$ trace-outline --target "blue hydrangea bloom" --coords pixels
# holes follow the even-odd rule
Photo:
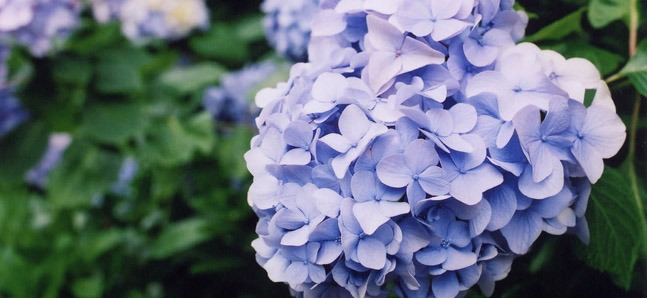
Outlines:
[[[292,61],[305,61],[307,58],[307,47],[310,39],[312,18],[319,9],[319,0],[265,0],[261,6],[261,10],[266,14],[263,20],[263,24],[268,41],[276,50],[279,54]]]
[[[204,93],[203,100],[203,106],[216,120],[236,123],[247,122],[251,123],[253,118],[258,114],[259,110],[251,101],[252,93],[258,85],[264,81],[277,70],[277,65],[270,61],[253,64],[245,67],[237,71],[229,73],[223,76],[220,81],[220,86],[215,86],[207,88]]]
[[[16,98],[12,96],[9,89],[0,90],[0,138],[7,134],[20,124],[27,120],[28,114],[26,110],[22,107],[20,103]]]
[[[390,287],[400,297],[455,297],[477,285],[485,295],[493,294],[495,282],[508,276],[514,258],[527,252],[542,233],[560,235],[569,232],[588,242],[585,212],[591,185],[599,179],[604,167],[603,159],[615,155],[625,141],[625,128],[617,114],[608,88],[591,62],[578,58],[566,59],[554,51],[545,51],[530,43],[514,44],[522,38],[528,16],[512,9],[514,0],[471,0],[332,0],[319,2],[319,11],[313,18],[308,62],[294,64],[287,82],[259,91],[254,101],[262,109],[255,122],[258,132],[244,158],[254,178],[247,199],[259,218],[256,240],[251,243],[257,253],[257,260],[273,281],[287,283],[296,297],[383,297]],[[596,92],[591,106],[584,106],[584,95],[588,89]]]
[[[94,17],[98,21],[103,23],[115,20],[120,23],[123,34],[129,39],[137,43],[144,43],[151,39],[176,39],[184,37],[192,30],[196,28],[204,28],[208,25],[209,19],[208,10],[203,0],[91,0]]]
[[[0,44],[0,138],[7,134],[20,124],[27,120],[28,116],[27,112],[13,95],[13,91],[9,81],[8,83],[8,68],[5,62],[9,54],[9,48],[5,47]]]
[[[53,49],[58,48],[79,24],[79,16],[82,6],[81,0],[57,0],[51,1],[25,0],[8,0],[0,3],[0,39],[7,39],[27,47],[34,56],[41,57],[45,55]]]

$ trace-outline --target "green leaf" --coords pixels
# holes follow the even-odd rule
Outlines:
[[[95,20],[87,21],[81,29],[71,36],[67,43],[69,50],[85,55],[96,53],[97,49],[100,49],[111,46],[123,40],[123,37],[118,22],[113,22],[111,23],[98,25]]]
[[[143,87],[143,80],[140,68],[148,62],[150,58],[142,49],[131,47],[122,47],[118,48],[113,48],[102,51],[99,55],[99,60],[97,64],[97,76],[96,87],[101,92],[110,94],[119,93],[126,93],[138,91]]]
[[[209,58],[217,59],[221,61],[233,64],[245,62],[248,57],[248,44],[234,33],[234,29],[232,25],[225,23],[217,23],[212,25],[210,30],[203,35],[199,35],[191,38],[189,44],[192,50],[202,56]]]
[[[203,112],[190,119],[186,122],[186,129],[188,140],[193,144],[196,149],[205,154],[209,152],[212,148],[214,144],[214,125],[212,117],[208,112]]]
[[[182,94],[200,90],[208,85],[216,84],[222,75],[226,72],[226,68],[216,63],[203,62],[189,67],[173,69],[161,75],[161,82],[173,88]]]
[[[153,125],[154,129],[148,135],[141,149],[142,158],[147,159],[155,163],[165,166],[172,166],[189,161],[196,151],[205,152],[210,151],[214,143],[213,123],[211,117],[205,111],[183,122],[175,116],[168,117],[161,122]]]
[[[183,177],[181,169],[160,167],[156,168],[152,171],[152,182],[151,187],[152,199],[157,201],[169,198],[177,192],[181,185]]]
[[[628,17],[631,10],[631,0],[591,0],[589,6],[588,17],[591,24],[594,28],[602,28],[614,21]]]
[[[36,123],[29,123],[29,125],[20,127],[8,135],[4,136],[0,141],[0,179],[4,182],[18,182],[22,181],[27,170],[36,165],[44,153],[47,146],[49,132],[43,123],[38,122]]]
[[[88,108],[83,114],[83,121],[80,128],[82,132],[90,137],[102,142],[113,143],[122,143],[143,131],[147,124],[147,119],[143,115],[141,107],[137,104],[131,103],[95,103]]]
[[[593,63],[600,71],[603,76],[607,75],[618,69],[621,64],[625,59],[624,57],[616,54],[591,45],[589,43],[579,40],[572,41],[568,40],[554,45],[542,47],[544,48],[554,50],[562,54],[567,58],[579,57],[587,59]]]
[[[152,258],[157,259],[162,259],[170,256],[190,248],[210,238],[210,233],[207,227],[210,221],[200,218],[192,218],[174,223],[165,228],[155,240],[151,247],[150,253]]]
[[[112,229],[103,231],[99,231],[91,234],[85,239],[82,240],[81,251],[79,252],[83,257],[85,261],[90,262],[94,262],[96,258],[97,258],[110,250],[116,246],[124,240],[123,233],[118,229],[114,228]]]
[[[638,46],[634,55],[630,58],[628,62],[620,72],[622,75],[627,75],[634,86],[642,95],[647,97],[647,40],[643,40]]]
[[[572,33],[581,32],[582,30],[581,24],[582,14],[586,11],[586,7],[583,7],[578,10],[574,12],[567,15],[561,19],[554,22],[544,27],[540,30],[534,34],[525,38],[525,41],[530,42],[534,42],[542,40],[559,40]]]
[[[235,23],[235,35],[243,41],[247,42],[251,42],[265,39],[265,34],[264,29],[262,25],[262,20],[264,15],[260,14],[256,14],[242,19]]]
[[[95,298],[102,297],[104,285],[104,277],[100,274],[95,274],[87,278],[77,279],[72,285],[72,291],[76,297],[81,298]]]
[[[586,216],[588,221],[590,233],[590,243],[586,251],[585,261],[592,267],[611,274],[618,285],[625,289],[629,288],[632,279],[633,269],[638,257],[641,247],[641,239],[644,232],[638,206],[636,206],[628,179],[622,172],[614,168],[606,167],[603,176],[593,187]]]
[[[218,159],[227,174],[239,179],[249,175],[246,164],[242,153],[248,151],[250,140],[254,133],[251,128],[243,126],[238,126],[233,128],[233,130],[226,133],[219,142],[217,154],[218,154]]]
[[[16,246],[22,242],[24,243],[25,237],[32,229],[26,228],[30,223],[31,216],[28,203],[30,199],[30,195],[24,190],[13,189],[8,187],[0,187],[0,243],[6,246]]]
[[[69,85],[84,87],[89,83],[92,77],[93,69],[91,64],[86,58],[77,56],[61,56],[53,61],[52,70],[52,76],[57,82]]]
[[[100,149],[87,143],[80,141],[74,141],[66,151],[60,165],[52,171],[49,178],[48,187],[51,202],[56,209],[63,209],[81,207],[90,205],[93,197],[97,195],[102,195],[116,181],[121,165],[121,158],[115,153]]]

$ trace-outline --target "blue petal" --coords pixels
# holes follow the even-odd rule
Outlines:
[[[328,218],[322,222],[310,233],[309,238],[309,242],[319,242],[332,241],[336,240],[340,237],[340,233],[338,224],[338,220],[335,218]]]
[[[478,211],[477,215],[469,221],[469,228],[471,237],[475,237],[479,235],[484,231],[491,220],[493,215],[492,208],[487,200],[482,200],[477,205]]]
[[[597,105],[593,105],[587,109],[587,113],[586,120],[582,129],[585,141],[595,148],[603,158],[609,158],[616,154],[623,144],[626,137],[626,128],[620,118],[612,111],[603,106]]]
[[[543,199],[555,195],[561,191],[564,185],[564,172],[562,164],[559,160],[555,159],[553,162],[553,172],[546,178],[539,182],[534,182],[532,176],[532,170],[528,164],[518,181],[519,190],[525,195],[534,199]]]
[[[322,10],[315,14],[312,25],[311,24],[312,32],[312,36],[332,36],[338,34],[342,32],[346,29],[346,23],[344,19],[344,14],[338,13],[331,9]]]
[[[437,41],[441,41],[455,36],[462,32],[468,25],[470,23],[455,19],[446,19],[444,20],[440,20],[435,23],[435,26],[431,34],[432,38]],[[451,3],[461,3],[458,1],[451,1]],[[435,1],[431,3],[436,3]]]
[[[283,282],[287,281],[285,278],[286,270],[290,264],[290,261],[285,258],[279,253],[277,253],[271,258],[267,261],[263,267],[267,271],[269,279],[275,282]]]
[[[470,244],[472,238],[471,237],[469,231],[469,227],[467,223],[460,221],[454,221],[449,224],[445,235],[442,236],[451,241],[452,246],[460,247],[464,247]]]
[[[384,268],[386,261],[386,249],[384,245],[380,240],[374,239],[370,237],[365,238],[360,240],[357,246],[357,255],[359,260],[361,264],[367,268],[377,270]]]
[[[379,162],[376,168],[377,175],[382,183],[389,186],[394,187],[403,187],[408,185],[412,180],[412,174],[406,163],[405,155],[392,155],[387,157],[386,157]]]
[[[455,273],[451,272],[447,272],[447,273],[434,277],[432,281],[432,290],[435,297],[440,298],[452,298],[456,297],[459,293],[460,289],[460,285]]]
[[[398,223],[403,232],[403,239],[400,246],[400,250],[398,251],[398,255],[407,254],[412,254],[428,245],[430,236],[426,229],[415,219],[412,217],[406,217]]]
[[[495,231],[500,229],[510,221],[514,214],[517,208],[517,200],[515,191],[511,187],[506,184],[503,184],[485,193],[485,197],[491,206],[492,214],[490,221],[487,226],[488,231]]]
[[[358,106],[354,105],[348,105],[341,114],[338,123],[341,134],[352,144],[353,142],[357,142],[365,136],[369,130],[371,123],[367,118],[365,114]]]
[[[303,245],[307,243],[310,232],[310,226],[305,225],[300,228],[292,231],[287,232],[281,239],[281,244],[288,246],[299,246]]]
[[[285,130],[283,136],[285,143],[291,146],[303,148],[309,146],[312,140],[313,132],[312,128],[306,121],[293,121]]]
[[[543,223],[542,219],[533,212],[525,211],[520,211],[515,214],[510,222],[506,226],[501,229],[502,234],[505,237],[512,252],[519,254],[525,254],[533,243],[539,236],[542,230]]]
[[[329,146],[338,152],[343,153],[347,152],[352,146],[352,144],[348,139],[343,136],[339,134],[331,133],[320,138],[319,141]]]
[[[443,269],[454,271],[462,269],[470,266],[476,263],[477,259],[476,254],[472,252],[469,248],[459,249],[450,246],[446,249],[447,251],[447,259],[442,265]]]
[[[428,247],[421,250],[415,254],[416,260],[418,260],[421,264],[429,266],[435,266],[441,264],[447,260],[447,250],[442,248]]]
[[[570,206],[572,202],[573,198],[573,194],[569,188],[565,187],[556,195],[542,200],[534,201],[531,207],[533,211],[543,218],[552,218],[558,216],[562,211]]]
[[[411,171],[412,173],[419,174],[427,168],[438,164],[439,160],[438,154],[436,152],[435,147],[433,143],[427,140],[418,139],[411,142],[405,151],[405,161],[407,166]]]
[[[289,209],[281,209],[274,217],[276,225],[282,228],[290,230],[294,230],[299,228],[303,226],[307,220],[302,212]]]
[[[316,264],[325,265],[330,264],[337,260],[343,251],[340,241],[327,241],[322,243],[316,259]]]
[[[443,169],[435,166],[425,169],[419,176],[418,182],[422,189],[428,194],[433,196],[444,195],[449,192],[449,183],[446,178],[446,174]]]
[[[477,120],[477,114],[476,109],[472,106],[468,104],[458,103],[449,109],[449,113],[450,112],[454,121],[453,131],[457,133],[466,133],[472,130],[476,124]]]
[[[370,235],[374,233],[378,228],[389,220],[389,217],[382,214],[381,211],[380,204],[376,201],[368,201],[366,202],[356,203],[353,207],[353,213],[355,216],[365,234]]]
[[[301,148],[295,148],[285,153],[281,159],[280,164],[283,165],[307,165],[311,160],[311,153]]]
[[[343,198],[336,192],[330,189],[326,188],[322,188],[315,191],[313,195],[317,209],[323,214],[327,216],[332,218],[336,218],[339,214],[340,206]]]
[[[351,181],[351,189],[353,196],[357,202],[375,201],[377,194],[376,176],[372,172],[364,171],[358,171],[352,176]]]
[[[300,284],[306,281],[308,277],[308,266],[302,262],[292,262],[286,269],[284,275],[285,281],[291,284],[295,285]]]
[[[384,215],[389,217],[393,217],[404,214],[408,213],[410,210],[410,206],[408,203],[404,202],[396,202],[386,201],[384,200],[379,202],[380,209],[380,213]]]

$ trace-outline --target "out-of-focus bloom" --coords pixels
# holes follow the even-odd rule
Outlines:
[[[7,47],[0,45],[0,138],[7,134],[17,126],[24,122],[28,117],[27,111],[22,107],[20,103],[13,95],[13,91],[8,81],[8,69],[6,65],[6,60],[10,50]]]
[[[123,34],[130,39],[140,43],[145,42],[153,38],[162,39],[173,39],[182,38],[195,28],[205,28],[209,21],[208,10],[203,0],[93,0],[92,5],[94,16],[100,22],[106,22],[114,20],[120,21]]]
[[[64,133],[57,133],[50,135],[47,149],[38,164],[27,172],[24,179],[30,184],[41,188],[45,188],[47,183],[49,174],[60,162],[65,151],[72,141],[71,135]]]
[[[0,40],[7,40],[15,42],[27,47],[34,56],[41,57],[45,55],[50,51],[60,46],[71,33],[79,24],[79,16],[81,9],[81,2],[77,0],[53,0],[49,1],[35,0],[5,0],[0,2]]]
[[[91,0],[91,6],[93,14],[96,20],[100,23],[106,23],[113,20],[117,19],[119,15],[119,12],[122,6],[127,0]]]
[[[136,159],[130,156],[125,158],[122,164],[118,174],[117,180],[111,187],[112,192],[118,195],[129,195],[132,191],[130,185],[133,180],[138,172],[139,166]]]
[[[10,90],[6,89],[0,91],[0,138],[2,137],[11,131],[16,127],[25,121],[28,117],[28,113],[22,107],[17,99],[11,95]]]
[[[269,61],[265,61],[247,66],[237,71],[229,73],[223,76],[220,81],[220,86],[207,88],[204,93],[203,105],[208,112],[213,115],[214,119],[221,121],[239,123],[243,122],[247,123],[251,123],[253,118],[258,114],[259,108],[252,103],[253,92],[258,85],[264,81],[277,70],[277,65]]]
[[[307,48],[310,38],[312,18],[318,10],[319,0],[265,0],[260,7],[266,15],[263,20],[266,35],[271,45],[283,56],[293,61],[305,61],[307,58]]]
[[[571,231],[586,242],[588,238],[584,211],[591,187],[602,175],[603,160],[617,153],[624,141],[626,132],[596,68],[585,59],[567,59],[552,51],[543,51],[531,43],[514,44],[522,37],[528,16],[512,9],[513,1],[475,0],[335,0],[323,2],[321,11],[314,16],[308,63],[294,64],[288,81],[260,91],[254,99],[262,109],[255,122],[259,130],[244,158],[254,178],[247,200],[260,219],[256,231],[260,237],[252,242],[258,261],[273,281],[287,283],[298,297],[318,297],[322,292],[343,297],[384,297],[389,287],[402,297],[455,297],[478,284],[485,295],[492,295],[495,281],[505,278],[515,257],[526,253],[543,232],[558,235]],[[591,106],[584,106],[585,90],[598,90]]]

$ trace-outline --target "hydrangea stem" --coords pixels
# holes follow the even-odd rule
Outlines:
[[[638,121],[640,116],[641,100],[641,96],[636,90],[635,94],[633,110],[629,131],[629,140],[628,163],[629,177],[633,194],[641,219],[643,234],[643,253],[647,253],[647,221],[645,217],[644,207],[640,195],[638,178],[636,174],[634,161],[635,161],[636,144],[637,140]],[[638,5],[637,0],[632,0],[631,4],[629,26],[629,58],[635,55],[637,48],[639,18]]]

